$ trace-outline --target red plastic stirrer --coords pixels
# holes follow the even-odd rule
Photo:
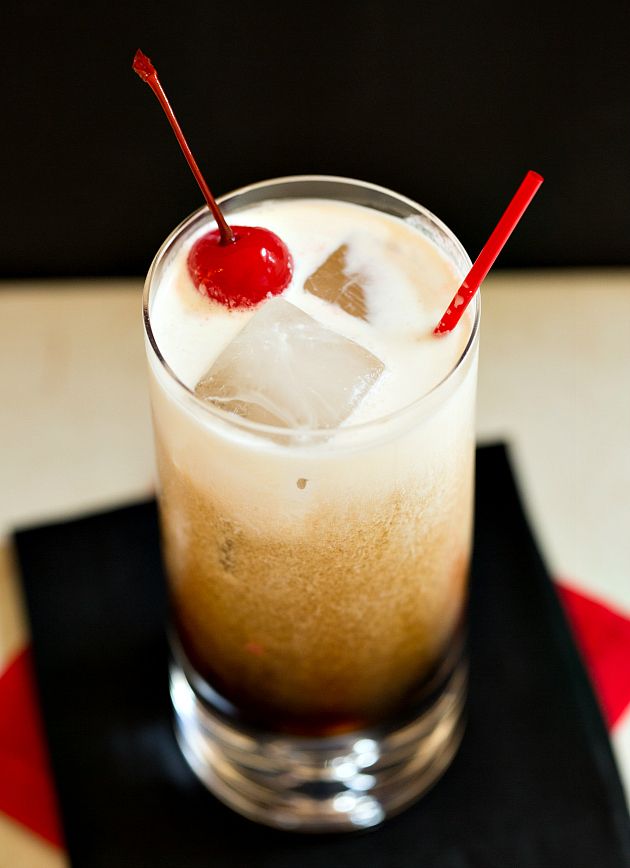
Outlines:
[[[433,333],[437,335],[448,333],[453,330],[459,321],[469,303],[485,278],[496,259],[542,183],[544,177],[533,171],[528,171],[517,191],[457,292]]]

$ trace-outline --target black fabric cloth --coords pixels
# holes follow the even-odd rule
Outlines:
[[[425,866],[444,868],[627,868],[630,864],[630,823],[604,725],[549,579],[526,523],[503,446],[478,450],[476,529],[470,612],[471,678],[468,725],[460,752],[442,780],[415,806],[375,830],[344,836],[301,836],[260,827],[237,816],[212,797],[193,777],[174,742],[167,686],[167,650],[164,633],[165,598],[154,503],[144,503],[66,523],[19,532],[16,541],[31,622],[37,680],[70,857],[74,867],[119,866],[315,868],[399,868]]]

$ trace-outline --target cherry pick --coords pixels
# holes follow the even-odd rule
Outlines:
[[[290,283],[293,267],[291,255],[283,241],[271,231],[261,227],[229,226],[208,186],[189,147],[160,82],[155,68],[149,58],[138,49],[133,62],[133,69],[151,88],[163,109],[199,187],[217,224],[217,228],[204,235],[193,244],[188,257],[188,269],[193,282],[200,293],[231,308],[252,306],[269,296],[281,293]]]

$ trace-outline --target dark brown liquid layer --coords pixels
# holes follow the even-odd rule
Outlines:
[[[285,710],[269,708],[262,702],[251,703],[251,697],[240,693],[237,685],[222,684],[215,672],[211,671],[203,660],[195,660],[194,643],[189,640],[183,627],[177,625],[175,620],[176,635],[173,650],[177,663],[182,667],[199,698],[224,717],[275,732],[280,732],[311,737],[332,736],[375,726],[393,715],[410,718],[419,716],[443,689],[456,668],[461,662],[464,652],[464,625],[462,621],[447,648],[436,664],[405,696],[401,697],[398,706],[386,709],[387,714],[358,717],[345,717],[334,711],[304,715],[291,715]]]

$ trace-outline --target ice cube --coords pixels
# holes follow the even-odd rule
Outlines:
[[[360,275],[356,273],[346,273],[346,262],[348,247],[344,244],[335,250],[316,271],[307,278],[304,285],[305,291],[338,306],[351,315],[362,319],[367,320],[367,311],[364,288],[359,284]]]
[[[329,330],[294,305],[281,298],[274,298],[265,302],[219,356],[194,389],[198,397],[255,422],[291,429],[337,427],[352,413],[383,372],[384,366],[378,358],[357,343]]]

